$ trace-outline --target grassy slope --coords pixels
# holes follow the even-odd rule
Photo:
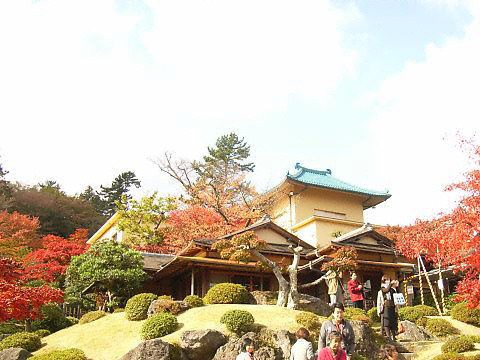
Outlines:
[[[68,348],[73,347],[83,350],[89,358],[96,360],[113,360],[117,359],[141,342],[140,329],[143,322],[132,322],[125,319],[124,313],[115,313],[88,324],[76,325],[53,334],[42,340],[47,345],[37,352],[39,353],[54,349]],[[282,329],[295,331],[298,327],[295,318],[297,311],[270,305],[211,305],[186,311],[178,316],[179,328],[176,332],[164,337],[167,342],[178,342],[184,330],[215,329],[226,333],[225,329],[219,321],[224,312],[233,309],[249,310],[253,315],[257,324],[264,325],[271,329]]]

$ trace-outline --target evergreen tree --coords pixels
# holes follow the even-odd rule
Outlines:
[[[100,186],[101,190],[98,194],[103,202],[103,211],[102,211],[104,215],[111,216],[117,211],[117,207],[116,203],[126,200],[128,201],[132,198],[129,192],[132,186],[139,188],[141,185],[134,172],[128,171],[129,172],[124,172],[117,176],[112,183],[111,186]]]

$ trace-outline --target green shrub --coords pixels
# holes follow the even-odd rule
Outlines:
[[[41,309],[42,318],[37,320],[32,321],[32,330],[46,329],[53,333],[68,327],[72,325],[70,321],[66,318],[62,310],[58,305],[54,304],[45,304]]]
[[[480,335],[464,335],[470,338],[474,343],[480,343]]]
[[[439,314],[436,309],[432,307],[425,305],[418,305],[412,307],[408,306],[399,309],[399,320],[407,320],[415,323],[419,319],[425,316],[434,316]]]
[[[425,294],[424,295],[424,302],[426,306],[434,307],[434,309],[436,305],[432,295],[431,293],[427,293]],[[413,302],[413,306],[416,306],[421,305],[421,297],[419,293],[418,295],[414,296]]]
[[[142,326],[141,331],[141,335],[142,339],[147,340],[161,337],[169,334],[175,331],[178,325],[176,317],[169,313],[165,312],[163,313],[155,314],[148,318]]]
[[[426,327],[428,319],[427,317],[422,317],[418,319],[417,319],[415,323],[419,326]]]
[[[460,354],[449,352],[451,353],[446,353],[439,355],[435,356],[432,360],[463,360],[467,359],[466,357]]]
[[[475,309],[477,308],[472,309],[468,308],[466,303],[457,303],[451,310],[451,314],[452,318],[463,322],[477,326],[480,326],[480,309]]]
[[[79,323],[79,319],[75,317],[69,316],[66,317],[67,319],[71,324],[71,325],[75,325]]]
[[[353,316],[361,315],[365,315],[366,317],[367,313],[366,314],[365,310],[357,308],[351,307],[347,307],[346,309],[345,307],[344,315],[345,319],[349,319],[348,320],[352,319]]]
[[[28,360],[87,360],[86,356],[82,350],[71,348],[72,349],[58,350],[51,351],[41,354],[35,355]]]
[[[232,332],[239,333],[246,331],[254,324],[254,317],[250,312],[242,310],[231,310],[224,313],[219,321],[226,326],[228,330]]]
[[[2,322],[4,323],[0,323],[0,334],[12,334],[20,332],[24,332],[24,325],[17,324],[13,322]]]
[[[125,308],[118,308],[114,309],[113,313],[120,313],[125,312]]]
[[[107,313],[103,311],[92,311],[85,314],[80,318],[79,323],[80,324],[84,324],[92,322],[101,318],[107,315]]]
[[[161,295],[160,297],[159,295],[157,299],[162,300],[167,300],[174,301],[173,297],[169,295]]]
[[[51,334],[51,332],[49,330],[45,329],[40,329],[33,332],[33,333],[37,335],[41,338],[45,337]]]
[[[5,349],[12,348],[22,348],[30,352],[38,350],[41,346],[41,340],[40,336],[32,333],[21,332],[9,336],[4,339],[0,342],[0,351]]]
[[[249,303],[250,296],[248,292],[245,287],[239,284],[227,283],[221,283],[215,285],[209,289],[204,299],[205,304],[242,304]]]
[[[423,319],[427,319],[425,328],[431,335],[442,337],[459,333],[459,331],[454,327],[448,321],[444,319],[429,318],[425,318]]]
[[[153,305],[153,313],[158,313],[167,312],[171,313],[175,315],[179,313],[184,310],[184,309],[181,304],[175,301],[170,298],[165,298],[159,297],[155,302]]]
[[[296,322],[303,327],[304,327],[310,331],[317,332],[320,330],[322,323],[319,317],[313,313],[304,311],[299,313],[296,316]]]
[[[377,307],[374,307],[367,311],[367,316],[369,316],[373,323],[374,322],[380,322],[380,318],[377,312]]]
[[[350,320],[354,320],[363,322],[364,323],[369,326],[373,325],[372,324],[372,320],[367,315],[363,314],[356,314],[352,316],[351,316]]]
[[[185,304],[191,308],[204,306],[204,304],[203,299],[196,295],[189,295],[185,297],[184,302]]]
[[[441,347],[442,353],[459,353],[469,351],[474,349],[474,342],[467,336],[457,336],[459,337],[454,337],[447,340]]]
[[[473,355],[465,357],[465,359],[470,360],[480,360],[480,354],[476,354],[474,355]]]
[[[153,301],[157,299],[157,295],[150,293],[142,293],[134,296],[128,300],[125,308],[126,318],[133,321],[143,320],[147,318],[147,314],[149,306]]]

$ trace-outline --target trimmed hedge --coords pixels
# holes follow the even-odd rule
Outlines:
[[[217,284],[210,288],[204,298],[204,302],[207,304],[244,304],[249,303],[250,297],[248,292],[245,287],[239,284],[227,283],[221,283]]]
[[[79,323],[80,324],[84,324],[92,322],[101,318],[107,315],[107,313],[103,311],[92,311],[85,314],[80,318]]]
[[[32,330],[36,330],[45,329],[50,331],[50,334],[68,327],[72,325],[72,324],[65,316],[62,310],[58,305],[54,304],[45,304],[41,309],[42,318],[37,320],[32,321]]]
[[[33,333],[20,332],[9,336],[4,339],[0,342],[0,351],[10,348],[22,348],[30,352],[33,352],[37,350],[41,347],[41,337]]]
[[[204,306],[204,304],[203,299],[196,295],[189,295],[187,296],[186,296],[184,300],[183,300],[185,304],[191,308]]]
[[[320,330],[322,323],[317,315],[313,313],[304,311],[296,315],[296,322],[303,327],[307,329],[311,332],[317,332]]]
[[[398,316],[399,314],[399,320],[407,320],[416,323],[417,320],[425,316],[434,316],[439,314],[436,309],[432,307],[425,305],[417,305],[412,307],[408,306],[399,309]]]
[[[446,341],[441,347],[442,353],[459,353],[469,351],[474,349],[475,348],[474,343],[468,336],[459,336],[457,337],[451,338]]]
[[[61,350],[56,350],[36,355],[28,359],[30,360],[87,360],[85,353],[81,350],[74,348],[69,349]]]
[[[17,324],[13,322],[2,322],[4,323],[0,323],[0,334],[12,334],[20,332],[24,332],[24,325]]]
[[[165,312],[163,313],[155,314],[148,318],[142,326],[141,331],[141,335],[142,339],[147,340],[161,337],[169,334],[175,331],[178,325],[176,317],[169,313]]]
[[[436,336],[442,337],[455,334],[458,334],[459,332],[455,327],[450,324],[450,322],[444,319],[428,318],[423,318],[421,319],[426,319],[426,323],[425,327],[428,332],[433,335]]]
[[[51,332],[49,330],[45,329],[40,329],[33,332],[33,333],[37,335],[41,338],[45,337],[51,334]]]
[[[253,316],[250,312],[242,310],[231,310],[224,313],[220,319],[220,323],[225,324],[228,330],[232,332],[239,333],[246,331],[253,325],[255,320]]]
[[[126,318],[129,320],[134,321],[143,320],[147,318],[148,309],[151,303],[158,298],[157,295],[150,293],[142,293],[134,296],[128,300],[125,308]]]
[[[374,322],[380,322],[380,318],[377,312],[377,307],[374,307],[367,311],[367,316],[369,316],[373,323]]]
[[[66,319],[72,324],[70,325],[75,325],[79,323],[79,319],[75,317],[71,316],[67,316]]]
[[[472,309],[468,308],[467,303],[458,303],[451,309],[450,313],[453,319],[454,319],[470,324],[477,326],[480,326],[480,309],[475,309],[477,308]]]
[[[353,318],[352,317],[360,315],[366,316],[367,314],[365,311],[365,310],[357,308],[351,307],[347,307],[346,309],[345,307],[344,315],[345,319],[349,320]]]

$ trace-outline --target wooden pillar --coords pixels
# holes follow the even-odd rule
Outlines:
[[[195,270],[192,266],[191,275],[191,289],[190,294],[192,295],[196,294],[194,293],[195,289],[195,271],[193,270]]]

